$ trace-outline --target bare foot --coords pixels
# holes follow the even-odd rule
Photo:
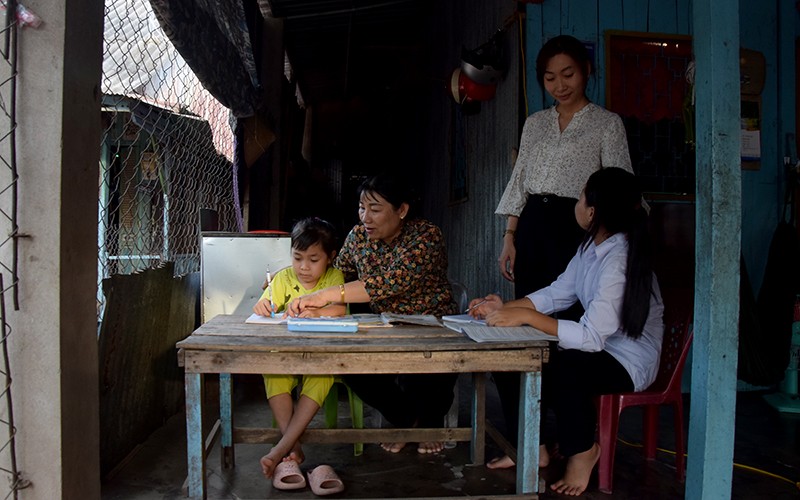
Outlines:
[[[517,464],[507,455],[495,458],[486,464],[486,467],[490,469],[504,469],[513,467]],[[539,450],[539,467],[542,468],[548,466],[550,462],[550,455],[545,445],[540,445]]]
[[[279,453],[273,453],[272,449],[267,455],[261,457],[260,462],[264,476],[268,478],[272,478],[276,467],[282,461],[295,461],[300,465],[304,460],[304,454],[301,447],[298,442],[293,448],[289,455],[279,458]]]
[[[305,458],[302,448],[298,442],[293,448],[289,454],[289,455],[283,458],[283,461],[292,460],[296,461],[298,464],[302,464]]]
[[[592,471],[600,456],[600,445],[595,442],[592,447],[588,450],[569,457],[565,473],[562,479],[551,485],[551,489],[559,493],[567,495],[576,496],[582,494],[587,488]]]
[[[514,467],[516,463],[507,455],[502,456],[494,458],[486,464],[486,467],[490,469],[504,469]]]
[[[277,467],[278,461],[268,455],[263,456],[260,460],[263,475],[267,478],[272,478],[276,465]]]
[[[393,453],[397,453],[403,449],[406,445],[406,443],[400,443],[397,442],[393,443],[381,443],[380,446],[385,450]]]
[[[550,462],[550,455],[548,450],[545,445],[540,445],[539,450],[539,468],[543,468],[548,466]]]
[[[418,453],[425,454],[430,454],[437,453],[441,452],[444,448],[444,442],[421,442],[418,446]]]

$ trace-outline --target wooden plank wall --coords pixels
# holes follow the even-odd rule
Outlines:
[[[515,24],[507,31],[509,69],[504,81],[499,84],[495,98],[482,103],[480,113],[463,117],[466,146],[468,196],[465,202],[449,203],[448,192],[451,155],[449,147],[452,130],[452,116],[458,106],[445,89],[451,73],[460,63],[461,48],[474,49],[488,40],[515,11],[515,3],[496,0],[488,2],[480,0],[447,0],[433,4],[437,12],[432,17],[439,25],[431,28],[439,41],[434,47],[430,72],[442,80],[442,90],[433,94],[429,103],[430,120],[420,131],[420,141],[430,153],[429,177],[425,187],[425,214],[442,227],[447,240],[450,261],[449,272],[451,278],[464,284],[470,297],[501,290],[507,298],[511,296],[511,286],[500,277],[496,261],[500,251],[505,220],[493,214],[513,167],[514,152],[518,145],[521,122],[519,114],[519,25]]]
[[[103,282],[107,305],[99,336],[100,432],[101,474],[103,478],[168,418],[181,410],[183,402],[183,371],[177,365],[175,343],[189,335],[199,322],[199,272],[177,278],[173,278],[173,264],[169,263],[163,267],[131,275],[116,275]]]

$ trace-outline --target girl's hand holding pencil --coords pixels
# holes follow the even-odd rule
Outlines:
[[[476,319],[484,319],[486,315],[503,307],[503,302],[499,294],[495,293],[494,294],[490,294],[483,298],[478,298],[474,299],[470,302],[469,307],[465,312]]]
[[[265,298],[258,301],[253,308],[253,312],[261,316],[268,317],[273,317],[274,312],[273,307],[269,298]]]
[[[274,317],[276,308],[273,300],[271,272],[268,266],[267,269],[266,279],[262,288],[266,289],[268,293],[268,296],[258,301],[253,308],[253,312],[261,316],[268,317]]]

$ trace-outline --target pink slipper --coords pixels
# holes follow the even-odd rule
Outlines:
[[[307,473],[310,486],[313,493],[319,496],[323,496],[338,493],[344,490],[344,485],[332,467],[328,465],[320,465]]]
[[[293,460],[279,462],[275,469],[273,479],[273,487],[282,490],[293,490],[303,488],[306,486],[306,480],[301,471],[297,462]]]

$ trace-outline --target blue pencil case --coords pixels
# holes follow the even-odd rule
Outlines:
[[[287,327],[289,331],[302,332],[356,332],[358,329],[358,322],[354,320],[347,320],[332,318],[289,318],[287,321]]]

